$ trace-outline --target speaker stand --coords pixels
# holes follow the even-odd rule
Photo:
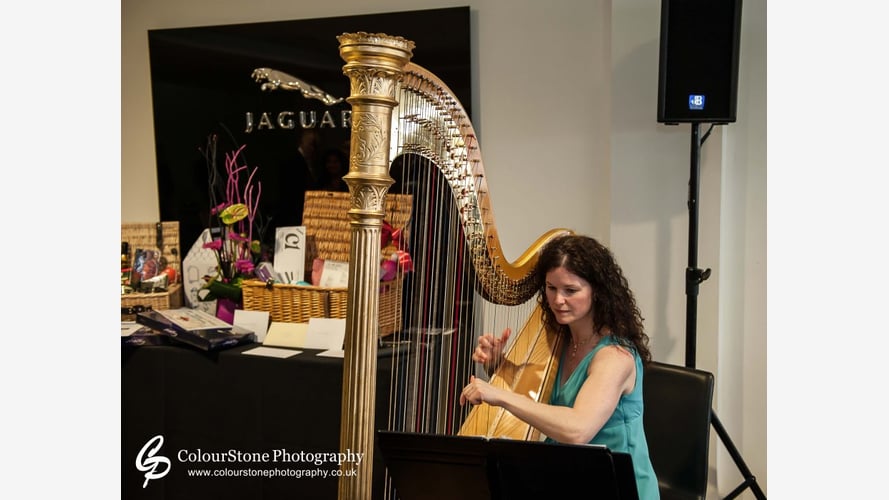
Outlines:
[[[686,322],[686,367],[695,368],[697,308],[697,300],[700,284],[711,276],[711,269],[703,270],[697,267],[698,241],[698,200],[700,184],[700,166],[701,146],[711,132],[714,125],[712,123],[704,137],[700,136],[700,123],[691,123],[691,168],[688,195],[689,225],[688,246],[688,265],[686,272],[687,317]],[[728,500],[733,499],[749,487],[758,500],[767,499],[746,464],[713,410],[711,408],[711,424],[744,478],[742,483],[724,498]]]

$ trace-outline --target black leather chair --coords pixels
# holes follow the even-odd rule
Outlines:
[[[644,427],[652,464],[659,482],[659,488],[662,500],[685,499],[705,500],[709,462],[709,446],[714,377],[711,373],[696,369],[657,362],[652,362],[645,368],[643,386],[644,410]]]

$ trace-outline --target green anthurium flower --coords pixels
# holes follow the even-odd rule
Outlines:
[[[209,290],[209,293],[199,297],[201,301],[209,301],[221,298],[227,298],[232,300],[239,301],[242,299],[242,292],[241,285],[242,279],[238,279],[233,283],[225,283],[216,279],[212,279],[205,285],[205,289]]]
[[[248,209],[246,205],[242,203],[230,205],[220,213],[220,220],[226,225],[231,225],[247,217],[248,215]]]

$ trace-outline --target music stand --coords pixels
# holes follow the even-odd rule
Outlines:
[[[377,434],[377,442],[399,498],[403,500],[504,500],[552,498],[569,498],[580,492],[588,492],[591,499],[638,500],[631,457],[627,454],[613,452],[601,445],[569,445],[478,437],[414,433],[379,430]]]

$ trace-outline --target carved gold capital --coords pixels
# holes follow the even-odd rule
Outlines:
[[[340,43],[340,50],[341,56],[347,63],[368,64],[379,66],[388,66],[399,73],[412,56],[412,51],[415,47],[415,43],[400,36],[393,36],[381,33],[354,32],[356,33],[344,33],[336,38]]]

